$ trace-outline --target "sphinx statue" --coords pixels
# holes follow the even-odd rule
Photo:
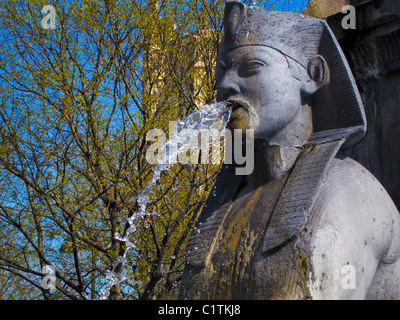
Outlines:
[[[390,197],[376,178],[357,162],[343,155],[341,151],[351,147],[362,139],[366,131],[366,120],[360,95],[348,64],[335,37],[325,21],[295,13],[281,12],[267,12],[261,7],[248,7],[237,1],[225,1],[224,36],[219,48],[216,73],[218,87],[217,100],[230,102],[233,107],[228,129],[254,129],[254,170],[248,175],[235,175],[235,164],[223,166],[215,184],[215,195],[209,197],[189,241],[186,251],[187,263],[185,267],[179,293],[179,299],[400,299],[400,215]]]

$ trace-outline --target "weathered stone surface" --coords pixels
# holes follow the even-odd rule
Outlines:
[[[320,18],[326,18],[336,14],[342,11],[343,7],[347,5],[357,6],[372,0],[309,0],[306,8],[302,12],[302,14],[306,14],[313,17]]]
[[[329,166],[331,161],[339,150],[345,139],[341,139],[340,135],[337,137],[330,136],[331,140],[321,144],[318,140],[312,140],[313,144],[302,152],[289,177],[286,185],[279,198],[265,234],[262,246],[262,252],[265,253],[278,247],[283,246],[285,242],[293,240],[300,232],[304,228],[311,209],[311,205],[314,201],[321,184],[326,171]]]
[[[341,11],[343,6],[350,4],[355,1],[347,0],[310,0],[306,8],[303,12],[304,13],[314,17],[321,18],[327,17]]]
[[[232,165],[226,165],[221,171],[213,188],[212,196],[209,197],[207,201],[200,217],[197,222],[196,226],[190,238],[186,249],[187,255],[187,264],[194,268],[200,268],[204,267],[209,258],[209,251],[218,235],[219,229],[225,218],[224,213],[229,209],[232,204],[232,199],[236,194],[243,180],[243,176],[235,176],[235,167]]]

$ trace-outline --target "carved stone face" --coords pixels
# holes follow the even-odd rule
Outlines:
[[[289,66],[288,58],[276,50],[266,47],[256,45],[241,47],[227,51],[218,58],[216,74],[218,87],[217,96],[217,101],[232,101],[237,102],[233,108],[229,125],[230,129],[255,129],[255,137],[269,140],[284,128],[292,121],[302,105],[301,94],[302,84],[307,78],[307,71],[295,62],[290,62],[296,70],[296,77],[292,76],[294,71]]]

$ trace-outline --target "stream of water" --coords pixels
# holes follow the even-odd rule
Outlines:
[[[126,263],[126,257],[135,247],[134,243],[130,241],[131,236],[137,229],[136,221],[145,216],[158,213],[147,211],[147,207],[150,200],[150,196],[154,187],[160,180],[162,174],[175,164],[167,159],[176,159],[181,154],[185,154],[189,149],[194,148],[192,144],[188,142],[185,135],[179,135],[179,132],[185,129],[195,130],[199,134],[201,130],[208,129],[216,129],[220,131],[224,130],[229,120],[231,111],[226,102],[220,102],[215,104],[205,105],[200,109],[195,110],[194,112],[184,119],[177,121],[177,134],[171,138],[162,146],[161,151],[165,158],[153,167],[153,175],[151,180],[140,194],[136,198],[139,208],[127,221],[129,226],[122,237],[119,233],[115,234],[116,239],[125,243],[126,249],[123,256],[118,257],[112,266],[112,270],[105,274],[108,282],[101,292],[100,299],[104,300],[108,298],[110,293],[110,289],[115,285],[120,285],[127,279],[115,270],[120,263],[123,269]]]

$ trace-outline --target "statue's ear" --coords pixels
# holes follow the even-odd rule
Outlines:
[[[307,65],[307,70],[309,78],[303,85],[302,90],[303,94],[307,95],[311,95],[315,93],[315,92],[329,83],[330,77],[329,68],[327,62],[322,56],[318,55],[309,60],[308,67]]]
[[[235,36],[236,30],[238,25],[244,17],[246,7],[242,2],[238,1],[229,1],[227,0],[225,5],[224,22],[224,28],[225,36],[226,38],[234,41],[235,40]]]

